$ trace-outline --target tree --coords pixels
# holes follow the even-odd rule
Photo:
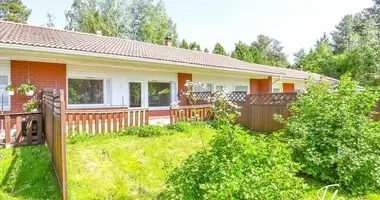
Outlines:
[[[197,50],[197,48],[198,44],[194,41],[195,42],[190,43],[189,48],[191,50]]]
[[[269,37],[264,35],[258,35],[257,40],[251,43],[250,49],[252,56],[252,62],[254,63],[274,66],[281,67],[286,67],[289,65],[286,54],[283,52],[283,48],[284,48],[278,40]]]
[[[244,43],[240,41],[236,44],[235,43],[235,48],[231,55],[231,57],[237,59],[252,63],[253,59],[252,55],[249,49],[249,46]]]
[[[196,49],[198,51],[202,51],[200,46],[201,45],[197,44]]]
[[[332,39],[332,46],[334,47],[334,51],[337,55],[338,54],[342,53],[351,49],[351,48],[354,44],[356,40],[355,38],[358,36],[358,31],[359,33],[360,29],[358,29],[359,24],[358,23],[358,19],[356,19],[351,15],[347,15],[345,16],[344,16],[340,23],[335,27],[336,29],[331,33]]]
[[[29,9],[25,6],[21,0],[1,0],[0,3],[0,20],[17,22],[18,23],[27,23],[27,21],[31,13],[31,9]]]
[[[189,46],[185,39],[183,39],[182,42],[181,42],[179,47],[183,49],[189,49]]]
[[[94,33],[101,30],[102,35],[116,37],[124,37],[125,34],[122,16],[123,16],[122,10],[119,8],[123,6],[120,1],[116,0],[107,0],[103,1],[93,0],[74,0],[71,9],[67,11],[65,11],[65,15],[67,23],[65,29],[77,31],[81,32]]]
[[[307,55],[304,48],[301,48],[301,49],[293,54],[294,58],[294,66],[296,67],[301,65],[302,67],[305,64],[304,61],[305,56]]]
[[[55,20],[55,16],[53,14],[49,13],[47,13],[47,23],[46,23],[41,26],[51,27],[55,27],[54,20]]]
[[[223,55],[227,55],[226,51],[225,50],[222,45],[218,42],[218,44],[217,42],[212,53],[215,54]]]
[[[209,51],[207,47],[204,49],[205,54],[206,53],[209,53]]]

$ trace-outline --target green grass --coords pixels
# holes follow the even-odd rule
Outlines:
[[[49,154],[45,145],[33,146],[23,147],[4,149],[0,149],[0,199],[14,200],[23,199],[33,200],[36,199],[61,199],[61,192],[53,169],[50,160]]]
[[[191,154],[204,149],[202,140],[207,144],[215,130],[196,127],[185,133],[177,133],[170,135],[150,137],[126,136],[101,136],[79,139],[73,138],[67,147],[68,179],[69,199],[151,199],[157,197],[165,188],[165,179],[170,171],[177,166]],[[199,133],[201,130],[203,133],[201,138]]]

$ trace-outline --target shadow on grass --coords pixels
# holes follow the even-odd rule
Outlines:
[[[52,166],[50,160],[49,154],[46,147],[43,145],[39,146],[33,146],[13,148],[11,153],[5,154],[5,158],[8,162],[4,161],[6,166],[2,166],[6,172],[1,181],[0,190],[0,195],[2,192],[5,199],[9,198],[24,199],[62,199],[59,185]]]

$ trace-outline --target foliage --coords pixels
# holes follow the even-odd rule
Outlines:
[[[214,133],[214,129],[207,129],[191,125],[191,131],[185,133],[181,133],[156,137],[121,136],[113,135],[100,135],[84,138],[71,144],[72,140],[79,137],[68,137],[67,154],[69,199],[155,199],[165,188],[165,179],[169,173],[191,154],[199,150],[203,149],[202,140],[208,143]],[[198,133],[199,131],[204,131],[203,138]]]
[[[209,51],[207,47],[204,49],[205,54],[206,53],[209,53]]]
[[[240,111],[241,107],[236,104],[237,103],[232,101],[228,98],[231,94],[231,92],[229,91],[218,91],[213,93],[208,101],[209,101],[212,106],[210,110],[211,114],[213,115],[215,119],[231,125],[235,123],[236,121],[241,115]]]
[[[47,19],[47,23],[46,23],[41,26],[51,27],[55,27],[54,20],[55,20],[55,16],[53,14],[49,13],[46,14]]]
[[[41,102],[38,100],[33,98],[31,99],[26,103],[23,104],[23,110],[26,112],[31,112],[35,110],[39,110],[41,106]]]
[[[5,89],[7,91],[14,91],[14,89],[12,85],[8,85]]]
[[[0,20],[17,22],[18,23],[27,23],[27,21],[31,13],[31,9],[27,9],[27,8],[23,3],[21,0],[2,0],[4,1],[0,1]]]
[[[183,39],[179,46],[180,48],[185,49],[189,49],[189,46],[185,39]]]
[[[62,195],[60,189],[54,170],[51,163],[49,153],[45,145],[40,145],[38,146],[29,146],[4,149],[0,149],[0,178],[1,182],[0,191],[0,199],[20,200],[27,199],[62,199]]]
[[[291,152],[287,149],[287,145],[278,141],[274,138],[255,136],[250,135],[238,126],[232,127],[226,126],[219,130],[210,144],[211,149],[191,155],[180,168],[175,169],[169,176],[167,180],[168,191],[170,199],[300,199],[303,187],[302,179],[296,177],[295,175],[299,167],[291,161]]]
[[[279,41],[275,39],[270,38],[264,35],[259,35],[256,41],[252,42],[250,46],[240,41],[235,45],[235,50],[232,52],[231,57],[248,62],[252,63],[261,64],[280,67],[288,67],[289,65],[286,54],[283,51],[283,47]]]
[[[218,42],[218,44],[217,42],[212,52],[213,54],[226,55],[227,55],[227,54],[223,46]]]
[[[17,88],[17,93],[24,95],[29,91],[33,91],[34,92],[36,91],[36,87],[32,84],[28,82],[29,83],[25,83],[21,85],[21,86]]]
[[[376,104],[380,97],[380,88],[376,88],[359,90],[357,82],[351,81],[350,76],[343,76],[339,85],[331,86],[326,83],[321,83],[317,84],[309,83],[306,93],[298,95],[297,101],[290,106],[291,117],[285,121],[286,125],[284,131],[289,137],[289,143],[294,151],[294,157],[303,167],[303,172],[315,178],[328,183],[338,183],[345,189],[354,194],[363,194],[378,189],[380,185],[380,123],[372,120],[369,115]]]

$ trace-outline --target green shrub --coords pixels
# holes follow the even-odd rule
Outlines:
[[[157,125],[143,125],[139,127],[135,126],[133,126],[129,127],[121,132],[119,135],[135,135],[141,137],[149,137],[156,136],[173,134],[173,131],[169,130],[164,127]]]
[[[349,192],[356,194],[362,194],[378,189],[380,182],[380,126],[379,122],[374,122],[368,115],[371,111],[380,97],[380,89],[374,89],[358,90],[357,83],[350,80],[349,76],[344,76],[339,84],[333,87],[325,83],[313,84],[308,84],[309,88],[305,93],[298,96],[297,101],[290,106],[291,117],[285,121],[286,125],[284,131],[290,138],[289,143],[294,151],[294,157],[303,167],[303,172],[319,180],[330,183],[338,183]]]
[[[181,132],[185,132],[190,130],[191,128],[191,124],[186,122],[178,122],[173,124],[167,125],[168,130],[169,129],[176,130],[176,131]]]
[[[215,137],[211,142],[211,149],[191,155],[184,163],[183,167],[175,169],[168,177],[167,182],[168,189],[167,198],[172,199],[300,199],[304,185],[301,179],[294,176],[299,168],[291,159],[291,153],[288,149],[286,144],[279,142],[274,138],[255,136],[251,136],[239,126],[232,127],[228,126],[223,126],[218,132]]]

